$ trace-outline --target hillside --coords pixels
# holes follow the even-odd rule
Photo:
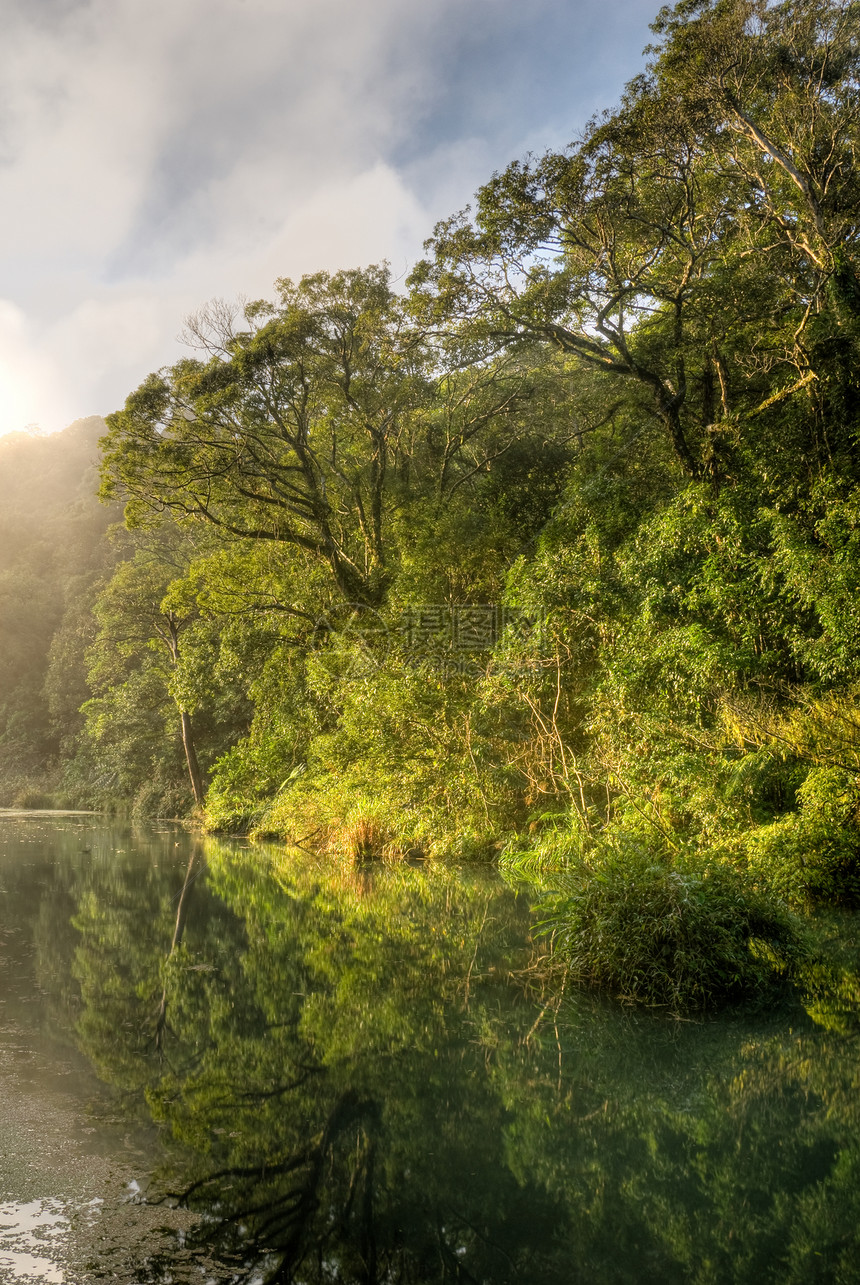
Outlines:
[[[77,733],[77,706],[85,697],[83,654],[89,634],[85,605],[113,557],[104,534],[117,517],[116,511],[99,503],[96,494],[99,455],[98,442],[106,427],[98,416],[76,421],[64,431],[44,437],[15,432],[0,438],[0,729],[0,803],[12,803],[23,787],[49,778],[62,748]],[[47,685],[54,645],[54,681]]]

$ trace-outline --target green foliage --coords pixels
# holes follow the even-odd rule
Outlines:
[[[62,556],[31,527],[0,515],[12,551],[0,565],[0,762],[21,768],[4,793],[51,785],[61,755],[63,789],[79,800],[149,812],[197,812],[213,830],[243,830],[354,858],[411,854],[503,860],[512,877],[576,879],[581,905],[612,892],[612,915],[641,900],[644,920],[683,922],[706,945],[664,944],[669,971],[610,983],[667,1002],[705,1002],[755,984],[768,970],[752,924],[772,892],[795,905],[856,898],[860,557],[860,334],[856,83],[860,66],[860,7],[831,0],[687,0],[658,14],[648,61],[614,110],[592,120],[569,148],[514,163],[480,189],[475,208],[439,225],[405,292],[396,293],[385,265],[278,281],[274,302],[210,306],[188,325],[192,355],[149,377],[110,420],[103,444],[102,494],[125,503],[128,534],[107,553],[86,504],[74,522],[54,511],[57,477],[49,477],[51,539],[78,549]],[[26,496],[42,448],[32,442],[15,463]],[[491,613],[490,632],[460,630],[467,611]],[[578,971],[609,984],[596,963]],[[644,859],[656,843],[672,861]]]
[[[762,884],[787,901],[801,906],[811,902],[830,904],[856,904],[860,898],[860,827],[858,823],[860,792],[856,776],[838,768],[813,768],[797,791],[799,810],[751,832],[746,838],[745,849],[751,874]]]
[[[328,650],[316,656],[307,669],[309,701],[330,712],[329,730],[320,729],[308,743],[300,771],[284,766],[284,781],[255,824],[257,832],[299,839],[307,846],[353,852],[356,827],[371,825],[379,840],[372,845],[378,853],[419,849],[426,853],[486,857],[492,850],[508,800],[493,775],[494,757],[488,745],[488,729],[478,723],[472,683],[459,674],[445,674],[391,657],[360,677],[344,677],[339,666],[348,659],[358,664],[358,655]],[[232,761],[220,765],[214,781],[217,789]],[[482,759],[490,758],[489,769],[482,771]]]
[[[671,855],[622,832],[571,863],[554,882],[558,886],[542,931],[553,934],[555,948],[576,979],[603,987],[619,997],[644,1003],[666,1005],[677,1011],[709,1007],[758,992],[776,977],[785,976],[803,955],[804,942],[797,922],[779,902],[755,890],[739,873],[716,861],[705,863]]]
[[[531,820],[528,836],[514,836],[500,853],[500,869],[508,881],[514,884],[522,883],[540,886],[551,881],[559,871],[565,871],[580,862],[588,839],[587,832],[575,824],[580,819],[575,812],[571,814],[551,814]]]

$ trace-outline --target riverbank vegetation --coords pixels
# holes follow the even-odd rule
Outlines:
[[[478,192],[474,208],[438,226],[403,291],[382,266],[278,281],[274,302],[210,305],[188,323],[189,357],[147,379],[110,420],[103,442],[102,497],[125,506],[127,530],[99,572],[94,629],[83,625],[95,579],[72,597],[40,674],[55,729],[42,745],[65,797],[98,807],[122,800],[142,815],[195,809],[210,829],[275,837],[304,849],[500,860],[509,871],[559,888],[556,918],[618,928],[619,894],[658,898],[668,921],[697,912],[700,959],[716,933],[726,976],[784,970],[799,947],[784,907],[855,903],[860,887],[860,653],[857,608],[860,579],[858,124],[859,6],[840,0],[687,0],[655,19],[655,44],[616,112],[592,120],[569,149],[515,162]],[[589,963],[583,973],[635,995],[642,987]],[[667,927],[656,932],[664,958],[682,949]]]

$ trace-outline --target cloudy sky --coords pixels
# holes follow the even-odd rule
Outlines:
[[[625,81],[639,70],[657,0],[0,0],[0,433],[34,424],[53,432],[81,416],[114,410],[150,371],[175,359],[183,317],[212,297],[268,296],[275,278],[389,259],[396,274],[406,272],[436,220],[465,205],[478,185],[517,155],[566,142],[595,110],[614,105]]]

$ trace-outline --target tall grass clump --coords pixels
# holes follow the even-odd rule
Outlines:
[[[506,844],[500,854],[499,865],[502,875],[512,884],[522,883],[543,886],[559,872],[567,870],[581,860],[588,843],[587,833],[578,822],[577,813],[542,816],[531,822],[528,834],[515,834]]]
[[[656,853],[635,836],[621,836],[606,840],[555,878],[556,891],[546,904],[542,932],[552,934],[554,953],[564,960],[575,980],[601,987],[621,998],[678,1011],[703,1009],[746,998],[788,975],[807,951],[800,922],[780,901],[754,888],[745,876],[721,862],[704,863],[701,857]]]

